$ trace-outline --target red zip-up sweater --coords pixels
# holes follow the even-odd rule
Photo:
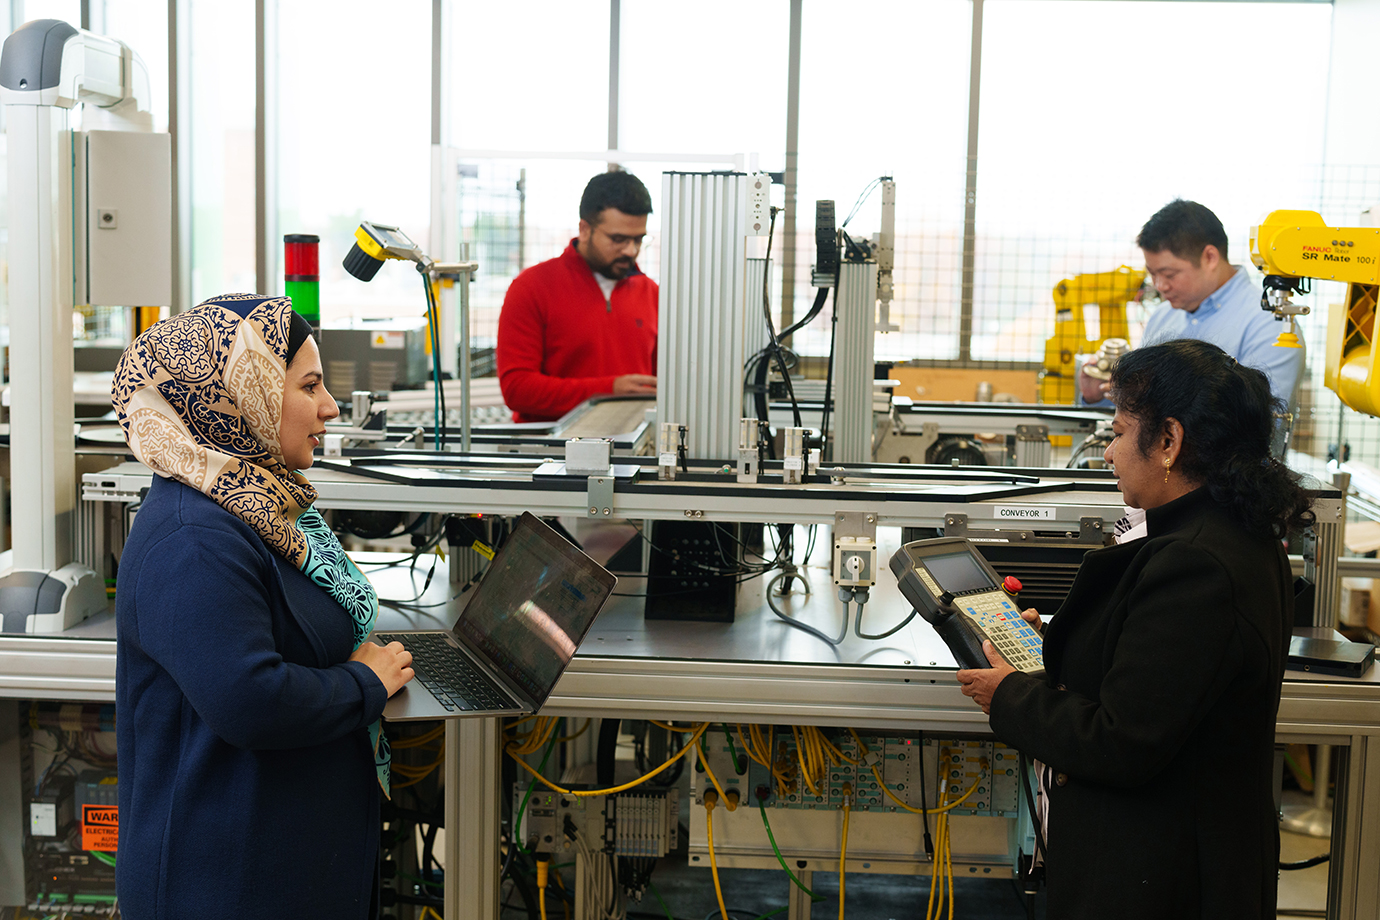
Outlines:
[[[503,399],[518,422],[554,420],[592,396],[612,393],[614,378],[627,374],[655,375],[659,286],[638,270],[619,281],[607,303],[590,267],[571,242],[562,255],[526,269],[515,278],[507,291],[499,320],[496,359]]]

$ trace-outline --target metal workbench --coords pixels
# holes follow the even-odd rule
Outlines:
[[[919,620],[882,643],[848,639],[835,651],[746,603],[733,624],[645,621],[636,597],[617,597],[601,615],[544,710],[549,715],[788,723],[988,735],[986,717],[958,691],[950,654]],[[899,538],[899,526],[1010,528],[999,509],[1017,507],[1039,511],[1039,526],[1077,536],[1081,527],[1110,528],[1122,509],[1110,476],[1069,471],[1005,472],[997,479],[953,473],[942,482],[915,483],[888,469],[851,469],[811,486],[738,485],[731,476],[686,483],[617,482],[611,519],[695,519],[831,525],[838,510],[859,510],[878,515],[884,551]],[[1327,916],[1352,920],[1380,916],[1380,880],[1371,869],[1380,860],[1380,676],[1348,680],[1288,673],[1276,730],[1279,741],[1335,744],[1338,766]],[[491,920],[498,916],[498,854],[501,727],[498,719],[449,720],[446,733],[446,917]],[[339,468],[314,471],[320,507],[563,515],[569,520],[590,516],[584,481],[536,478],[528,471],[491,467],[478,473],[417,473],[413,483],[362,478]],[[112,618],[104,615],[56,636],[0,636],[0,698],[113,701],[115,657]],[[150,474],[135,464],[87,476],[87,502],[130,500]],[[821,538],[810,576],[817,600],[799,614],[829,632],[839,623],[827,575],[827,541]],[[906,609],[890,579],[881,579],[868,606],[868,629],[892,624]],[[1335,493],[1320,501],[1320,545],[1335,546],[1342,501]],[[463,601],[455,601],[436,617],[447,626]],[[381,626],[401,626],[403,614],[389,610]],[[638,580],[624,580],[618,591],[636,595]],[[438,583],[430,596],[445,598],[449,587]]]

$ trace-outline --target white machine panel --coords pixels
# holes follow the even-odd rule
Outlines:
[[[87,201],[88,279],[88,303],[102,306],[169,306],[171,302],[171,152],[169,135],[116,131],[89,131],[87,137],[88,197]]]

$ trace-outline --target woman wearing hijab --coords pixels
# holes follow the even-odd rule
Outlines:
[[[1206,342],[1185,339],[1136,350],[1121,358],[1111,375],[1115,439],[1105,452],[1127,505],[1145,510],[1145,534],[1087,554],[1064,603],[1045,631],[1043,678],[1013,671],[992,648],[986,651],[993,668],[958,671],[962,692],[980,703],[997,738],[1036,758],[1046,796],[1045,836],[1049,918],[1274,918],[1276,910],[1279,841],[1273,774],[1275,724],[1293,619],[1293,575],[1280,538],[1312,521],[1311,500],[1296,476],[1269,456],[1278,401],[1272,398],[1268,378]]]
[[[375,914],[379,796],[388,792],[388,750],[378,724],[386,699],[411,679],[410,656],[397,642],[385,648],[365,640],[377,615],[377,597],[313,506],[317,493],[302,475],[337,408],[322,380],[321,359],[307,323],[284,298],[225,295],[155,325],[128,347],[116,370],[113,401],[132,453],[157,474],[141,505],[120,559],[117,586],[117,727],[121,816],[116,885],[123,915],[133,920],[269,917],[367,918]]]

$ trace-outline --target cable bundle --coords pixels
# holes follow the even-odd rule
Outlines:
[[[590,847],[582,832],[577,830],[574,835],[574,843],[577,853],[586,865],[586,884],[583,890],[580,917],[607,920],[622,920],[626,915],[626,904],[622,896],[615,857],[606,852]]]
[[[953,868],[949,834],[948,811],[943,811],[937,822],[938,847],[932,866],[930,895],[927,907],[926,920],[940,920],[944,914],[944,897],[946,885],[948,893],[947,907],[949,920],[953,919]],[[940,809],[946,807],[946,787],[941,790],[939,805]]]
[[[443,740],[445,728],[442,724],[420,735],[403,737],[390,741],[390,746],[395,755],[391,768],[393,775],[402,779],[395,779],[392,784],[394,789],[415,785],[438,770],[445,762]],[[419,765],[401,762],[396,756],[399,751],[418,750],[432,752],[436,756],[428,763]]]

